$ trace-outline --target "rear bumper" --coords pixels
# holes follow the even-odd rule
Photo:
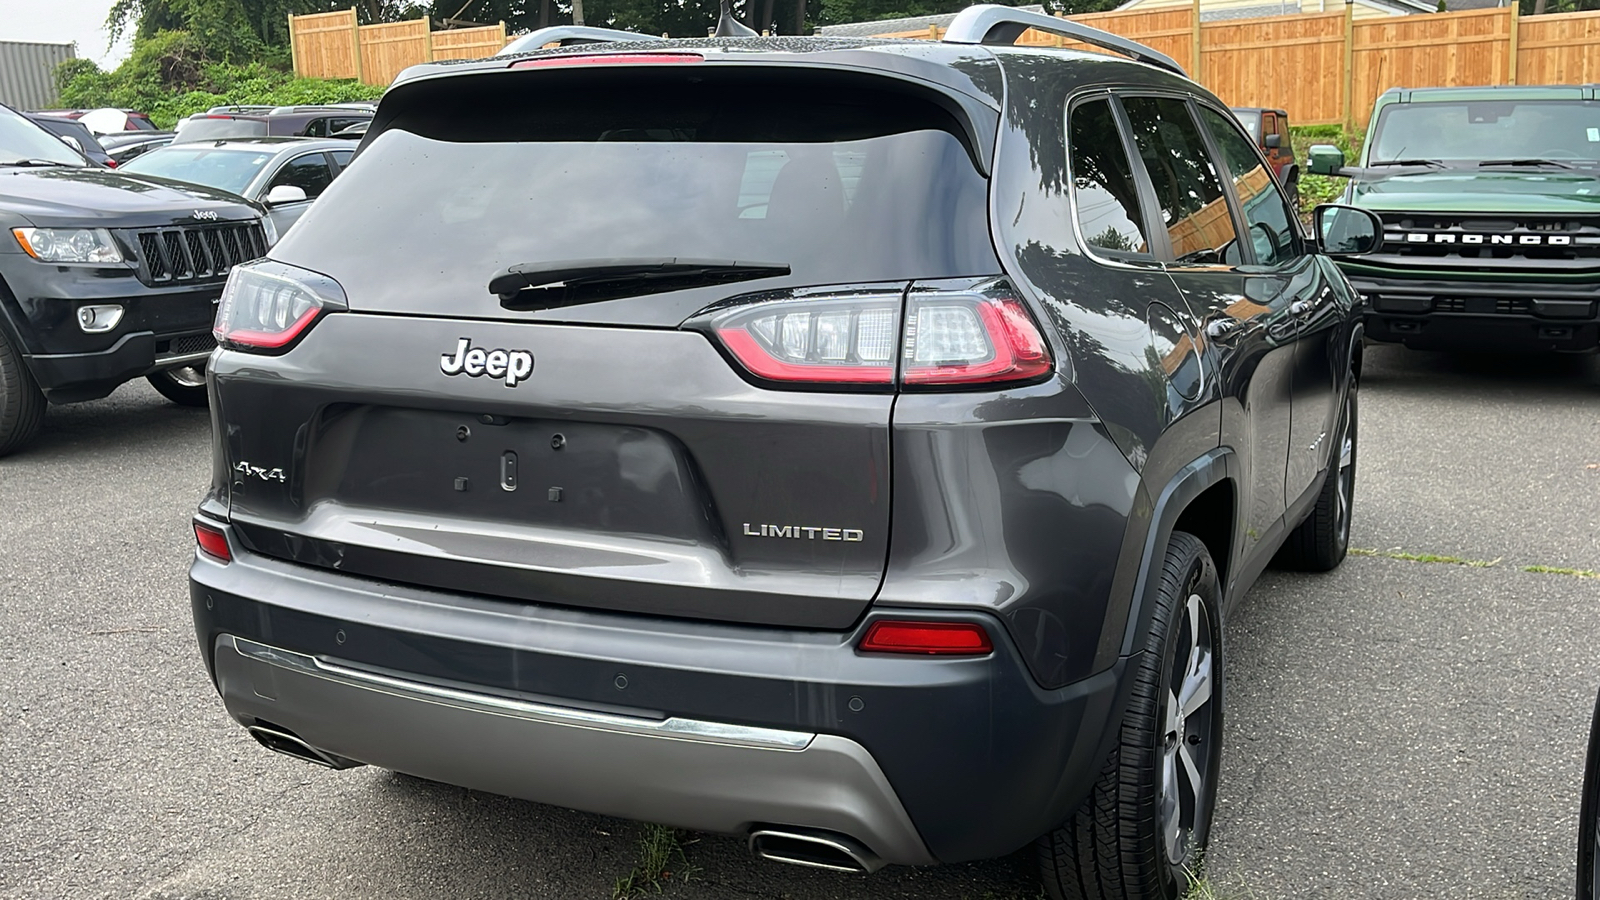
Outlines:
[[[1600,320],[1597,316],[1600,290],[1584,287],[1441,282],[1350,276],[1351,283],[1365,299],[1365,333],[1369,339],[1400,343],[1419,349],[1468,349],[1514,351],[1590,351],[1600,347]]]
[[[939,659],[860,654],[853,645],[875,612],[849,632],[812,632],[665,619],[490,600],[387,584],[253,555],[234,542],[234,562],[224,565],[198,555],[191,571],[191,599],[199,642],[227,709],[240,723],[277,725],[324,752],[447,783],[609,815],[715,832],[746,833],[760,825],[827,830],[849,835],[889,863],[922,864],[994,857],[1016,850],[1071,815],[1099,776],[1121,715],[1123,661],[1102,673],[1054,690],[1039,689],[999,622],[980,613],[916,612],[914,616],[984,621],[997,647],[988,657]]]
[[[218,688],[233,716],[276,723],[286,713],[296,733],[327,752],[469,788],[628,818],[673,823],[698,830],[737,833],[760,823],[802,823],[855,837],[888,861],[915,865],[934,862],[876,762],[859,743],[837,736],[680,719],[656,719],[536,703],[383,675],[223,635],[216,642]]]

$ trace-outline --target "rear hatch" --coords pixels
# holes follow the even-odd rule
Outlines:
[[[229,472],[231,514],[243,540],[259,553],[376,578],[525,601],[803,627],[846,628],[872,599],[883,574],[889,534],[889,436],[903,308],[913,281],[991,276],[1000,271],[988,236],[987,186],[967,137],[974,127],[925,86],[882,76],[764,65],[719,65],[689,54],[669,62],[543,67],[455,77],[391,96],[356,160],[272,252],[271,273],[312,287],[330,306],[282,345],[216,358],[221,465]]]

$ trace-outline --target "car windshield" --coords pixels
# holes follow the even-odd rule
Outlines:
[[[191,119],[181,127],[173,142],[178,143],[264,136],[269,133],[268,123],[259,120],[232,118],[202,118]]]
[[[22,160],[34,160],[73,166],[85,166],[85,160],[53,134],[5,106],[0,106],[0,166]]]
[[[1473,163],[1485,160],[1545,159],[1594,161],[1600,158],[1600,102],[1573,100],[1522,101],[1407,102],[1385,106],[1378,119],[1368,155],[1369,164],[1402,159],[1424,159]]]
[[[1259,140],[1260,132],[1260,116],[1259,112],[1234,110],[1234,114],[1244,126],[1251,137]]]
[[[243,193],[253,179],[273,157],[273,152],[227,148],[169,146],[140,156],[121,167],[122,172],[152,175],[208,186],[237,194]]]

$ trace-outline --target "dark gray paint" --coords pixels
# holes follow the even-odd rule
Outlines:
[[[611,650],[568,642],[536,621],[553,617],[588,628],[619,622],[642,653],[691,637],[717,681],[696,682],[689,662],[662,678],[645,706],[664,714],[850,734],[877,759],[933,855],[944,861],[1008,853],[1069,815],[1100,773],[1170,534],[1199,499],[1239,511],[1229,522],[1196,520],[1228,577],[1227,600],[1241,595],[1307,508],[1308,496],[1287,496],[1293,421],[1324,422],[1348,383],[1349,308],[1325,303],[1314,322],[1281,324],[1270,312],[1328,289],[1321,261],[1278,272],[1238,266],[1170,267],[1164,241],[1146,264],[1114,265],[1089,256],[1072,223],[1064,113],[1074,97],[1105,89],[1177,92],[1223,108],[1194,84],[1143,65],[1058,51],[791,40],[753,43],[752,64],[870,66],[955,90],[982,82],[998,101],[997,68],[1008,83],[994,145],[989,221],[998,264],[1040,321],[1057,365],[1051,379],[1001,391],[879,394],[768,390],[741,378],[704,337],[638,311],[629,328],[342,313],[327,316],[296,349],[272,358],[223,351],[214,362],[219,467],[207,513],[233,516],[244,559],[227,568],[197,562],[193,602],[203,647],[225,632],[407,672],[579,702],[606,702]],[[631,500],[611,448],[567,469],[599,490],[598,504],[558,530],[558,513],[449,495],[440,483],[388,494],[374,479],[481,477],[508,446],[476,459],[446,437],[484,415],[515,421],[506,434],[537,435],[567,421],[614,449],[629,432],[663,478],[648,500]],[[910,614],[984,621],[997,642],[991,657],[961,660],[874,659],[849,649],[873,616]],[[532,349],[538,362],[527,390],[441,376],[436,359],[469,333],[477,346]],[[450,73],[505,78],[504,62],[422,66],[402,75],[373,124],[379,134],[407,104],[448,96]],[[824,525],[868,522],[867,541],[840,549],[743,538],[745,521]],[[388,580],[438,586],[444,603],[427,617],[364,618],[416,589]],[[1212,340],[1204,326],[1244,297],[1267,309],[1226,340]],[[235,480],[229,469],[239,459],[296,471],[286,484]],[[504,635],[470,634],[464,606],[481,604],[506,617]],[[850,671],[895,680],[891,693],[846,694]],[[869,724],[837,711],[849,695],[893,712]],[[357,450],[413,439],[414,465]],[[307,229],[274,254],[290,264],[312,256]],[[740,65],[717,41],[662,44],[663,48],[708,47],[720,65]],[[355,608],[338,602],[322,583],[372,595]],[[540,663],[491,645],[544,644]],[[1295,339],[1304,329],[1327,346],[1299,357]],[[329,633],[356,627],[362,638],[340,648]],[[520,490],[547,486],[525,465]],[[384,431],[400,415],[423,427]],[[1313,479],[1327,455],[1295,471]]]

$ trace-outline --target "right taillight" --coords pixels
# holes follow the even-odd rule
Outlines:
[[[219,303],[213,332],[218,343],[229,348],[261,353],[272,353],[285,351],[325,313],[348,308],[344,292],[337,282],[321,274],[268,260],[260,260],[233,267]]]
[[[985,387],[1039,379],[1051,372],[1052,360],[1046,341],[1025,306],[1002,281],[972,290],[911,290],[903,302],[901,293],[829,294],[750,301],[697,318],[696,325],[713,334],[742,368],[757,378],[782,384],[887,389],[898,383],[909,388]]]

